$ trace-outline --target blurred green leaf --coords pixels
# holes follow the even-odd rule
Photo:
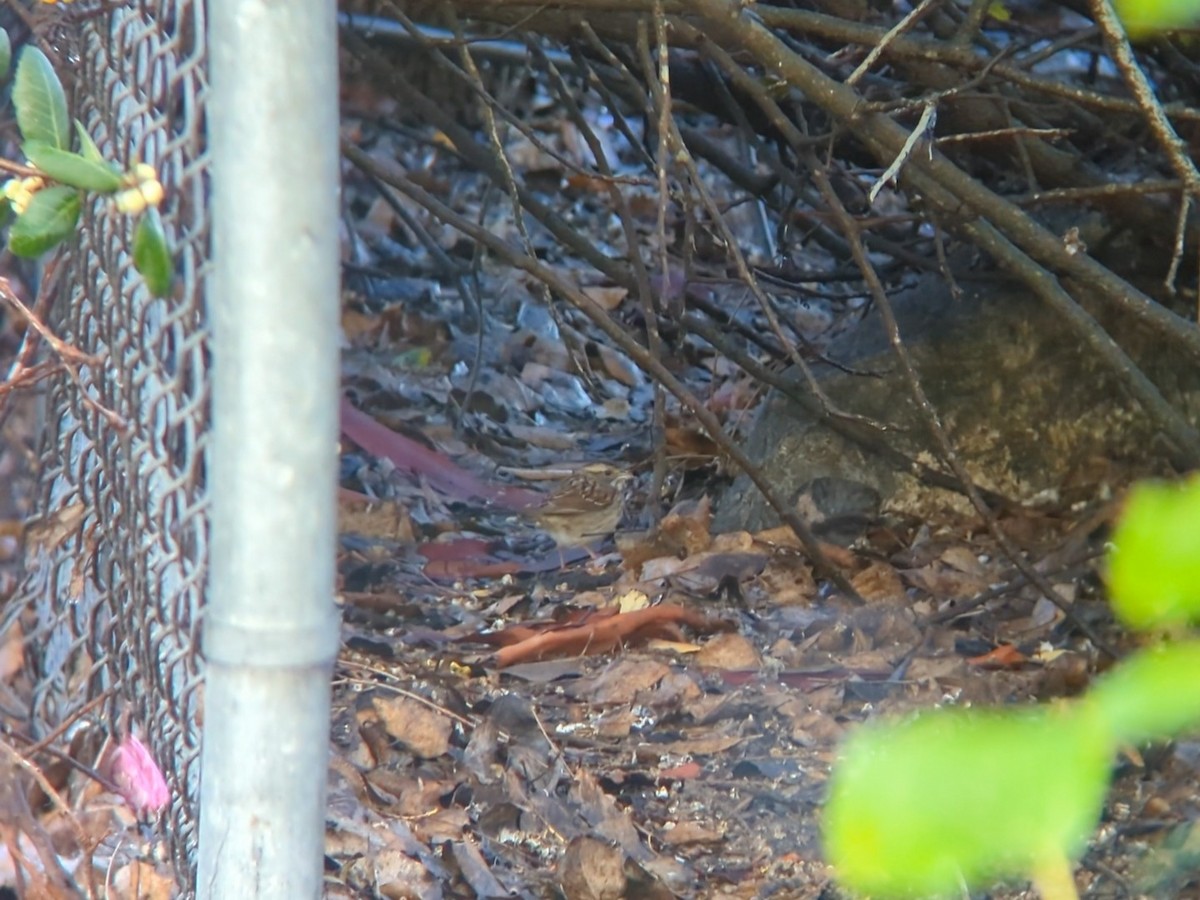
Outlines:
[[[9,35],[5,29],[0,28],[0,84],[7,79],[11,64],[11,41]]]
[[[133,250],[135,268],[141,273],[149,290],[156,296],[164,296],[169,292],[174,274],[171,255],[157,210],[150,208],[140,218],[135,232]]]
[[[1127,658],[1103,676],[1089,693],[1088,702],[1095,704],[1119,743],[1139,744],[1152,740],[1166,740],[1188,732],[1200,730],[1200,641],[1192,640],[1144,649]]]
[[[116,192],[122,185],[120,172],[106,162],[91,160],[80,154],[59,149],[39,141],[25,141],[21,147],[28,160],[53,180],[76,188],[108,194]]]
[[[998,878],[1031,876],[1063,859],[1074,859],[1083,850],[1101,811],[1115,748],[1102,717],[1087,705],[1014,711],[938,710],[906,721],[868,725],[851,736],[834,773],[823,824],[827,855],[842,885],[875,898],[961,896],[961,884],[982,885]]]
[[[1178,29],[1194,25],[1200,20],[1200,3],[1195,0],[1116,0],[1115,7],[1129,35],[1134,38],[1141,38],[1159,31]]]
[[[74,122],[76,130],[80,143],[80,154],[86,159],[92,162],[101,163],[106,162],[103,155],[81,122],[77,118]]]
[[[1131,490],[1120,522],[1112,537],[1113,549],[1109,557],[1108,580],[1111,606],[1123,623],[1133,629],[1173,628],[1200,621],[1200,478],[1194,478],[1183,484],[1143,483]]]
[[[70,139],[66,100],[62,86],[48,58],[36,47],[28,45],[21,51],[12,92],[12,99],[21,136],[27,141],[39,141],[61,150],[68,150]]]
[[[81,209],[82,199],[79,190],[62,185],[42,189],[35,194],[24,212],[14,222],[9,232],[9,248],[15,255],[25,257],[37,257],[74,233]]]

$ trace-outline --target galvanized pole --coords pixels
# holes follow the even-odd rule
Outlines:
[[[331,672],[338,644],[338,621],[333,601],[337,417],[338,255],[337,251],[338,131],[335,1],[219,0],[208,4],[211,92],[205,104],[212,161],[214,273],[209,281],[208,308],[213,328],[213,435],[206,476],[212,500],[211,578],[204,624],[205,678],[198,888],[200,898],[318,898],[321,894]]]

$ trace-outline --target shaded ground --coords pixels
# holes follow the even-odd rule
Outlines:
[[[529,282],[475,255],[472,247],[399,198],[383,201],[348,173],[358,239],[347,244],[356,293],[346,298],[345,389],[355,407],[434,450],[437,463],[418,462],[403,445],[381,455],[349,448],[344,464],[342,573],[347,647],[339,668],[329,854],[331,896],[527,896],[838,896],[819,848],[822,794],[841,738],[863,720],[943,704],[1019,704],[1074,695],[1107,663],[1081,628],[1118,652],[1126,648],[1104,605],[1096,563],[1116,506],[1099,500],[1058,509],[1052,503],[1003,517],[1000,524],[1054,586],[1059,606],[1030,589],[976,520],[948,510],[920,521],[885,512],[849,550],[825,545],[867,603],[854,605],[818,578],[790,531],[710,535],[709,510],[728,481],[728,468],[692,421],[667,406],[668,479],[653,495],[650,387],[641,374],[570,308],[546,305]],[[1200,745],[1186,743],[1120,759],[1117,783],[1078,882],[1087,897],[1187,896],[1194,890],[1182,846],[1198,811],[1194,788]],[[434,490],[441,466],[460,465],[492,485],[518,483],[546,467],[600,459],[638,475],[622,532],[598,561],[577,553],[565,568],[529,523],[506,507]],[[629,612],[654,605],[689,610],[697,627],[634,634],[619,648],[500,666],[491,646],[505,628],[565,629],[598,610]],[[669,347],[673,365],[736,432],[762,397],[755,385],[702,343],[685,338]],[[354,137],[380,165],[416,166],[414,152],[392,138],[386,115],[351,118]],[[430,240],[470,267],[480,306],[452,280],[415,276],[411,246]],[[789,313],[820,336],[851,324],[857,300],[797,301]],[[423,157],[426,179],[469,197],[471,178],[436,148]],[[560,122],[539,130],[547,146],[530,154],[556,179],[551,153],[571,153]],[[619,321],[637,323],[639,310],[602,282],[590,287]],[[506,206],[467,202],[470,213],[516,241]],[[604,209],[587,188],[565,195],[582,221]],[[552,265],[570,274],[572,261],[536,232],[530,238]],[[354,94],[360,112],[376,101],[362,84]],[[519,137],[509,156],[523,160]],[[1020,896],[1018,886],[991,896]]]

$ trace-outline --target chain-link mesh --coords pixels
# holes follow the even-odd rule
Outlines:
[[[87,716],[111,734],[131,730],[148,744],[171,784],[173,800],[164,825],[181,888],[188,891],[194,853],[199,761],[199,617],[207,554],[204,475],[208,397],[204,281],[209,266],[203,107],[207,89],[204,2],[164,0],[55,13],[47,47],[68,88],[71,110],[107,156],[125,168],[140,160],[154,165],[168,194],[160,213],[178,266],[176,287],[167,299],[155,300],[144,289],[130,259],[132,222],[100,198],[84,213],[79,236],[48,285],[57,283],[51,325],[61,337],[96,360],[80,369],[80,383],[63,376],[46,396],[39,509],[48,516],[30,540],[27,587],[6,618],[6,628],[20,621],[37,684],[29,727],[36,736],[70,720],[89,704]]]

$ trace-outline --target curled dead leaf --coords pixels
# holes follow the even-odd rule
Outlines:
[[[728,622],[711,619],[698,612],[671,604],[663,605],[622,613],[615,608],[585,611],[567,623],[558,622],[516,626],[502,631],[478,635],[473,638],[500,646],[493,659],[499,668],[553,657],[600,654],[622,647],[638,645],[652,639],[683,640],[681,626],[686,626],[700,633],[710,633],[732,630],[734,626]]]

